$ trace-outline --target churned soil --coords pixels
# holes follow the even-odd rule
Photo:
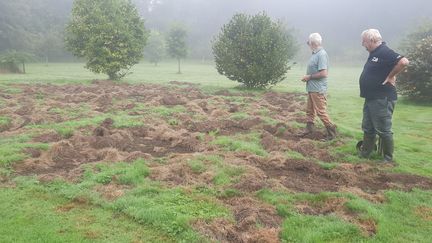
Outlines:
[[[222,219],[193,222],[193,227],[204,235],[222,242],[277,242],[282,219],[277,213],[275,207],[258,200],[255,195],[259,190],[266,188],[291,192],[317,193],[326,191],[351,193],[375,203],[383,203],[386,199],[382,192],[389,189],[410,190],[414,188],[432,189],[432,180],[421,176],[388,172],[379,165],[369,163],[353,164],[344,162],[342,158],[330,153],[330,146],[339,146],[344,142],[338,141],[330,143],[321,141],[325,136],[324,128],[301,138],[302,128],[297,124],[305,122],[304,107],[306,98],[301,94],[270,92],[260,94],[223,90],[210,94],[201,91],[198,85],[185,82],[172,81],[169,86],[145,84],[131,85],[96,79],[91,85],[33,85],[17,84],[12,86],[23,91],[14,95],[3,94],[0,98],[5,105],[0,108],[0,116],[10,118],[10,123],[0,127],[0,137],[10,137],[21,134],[33,134],[30,143],[48,143],[50,149],[24,148],[22,152],[28,158],[13,165],[16,175],[36,175],[42,182],[60,178],[78,182],[83,172],[82,164],[101,163],[130,162],[140,158],[151,162],[163,158],[165,163],[150,162],[150,179],[162,182],[169,187],[181,186],[189,189],[204,185],[212,186],[217,173],[213,169],[193,170],[188,162],[199,156],[218,156],[226,166],[242,168],[242,173],[231,183],[231,187],[239,192],[237,196],[217,199],[234,213],[234,220]],[[318,204],[300,202],[295,206],[299,213],[314,215],[334,214],[349,222],[358,225],[365,235],[373,235],[376,230],[376,221],[361,218],[344,207],[345,199],[334,197]],[[215,136],[231,136],[251,133],[258,134],[260,146],[267,152],[266,157],[244,151],[230,151],[213,143]],[[122,196],[128,188],[110,183],[95,189],[109,201]],[[416,212],[427,220],[431,219],[431,208],[418,208]],[[69,128],[74,132],[68,136],[61,135],[54,127]],[[119,116],[134,120],[137,124],[124,126],[120,122]],[[338,163],[334,169],[326,169],[316,161]],[[93,120],[80,126],[67,127],[75,121],[87,120]],[[285,155],[291,151],[301,155],[294,158]],[[211,168],[211,162],[203,161],[204,168]],[[58,210],[69,210],[65,207]]]

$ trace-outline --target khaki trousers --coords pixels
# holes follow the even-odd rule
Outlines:
[[[333,125],[327,112],[327,101],[326,96],[327,95],[316,92],[308,92],[307,108],[306,112],[307,116],[307,122],[314,123],[315,118],[317,115],[326,127],[330,127],[333,126]]]

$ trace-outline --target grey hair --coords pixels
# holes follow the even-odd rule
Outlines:
[[[362,38],[365,38],[374,43],[381,42],[382,42],[382,37],[380,33],[377,29],[368,29],[364,31],[363,31],[361,35]]]
[[[309,35],[309,43],[311,44],[315,44],[316,46],[320,46],[322,43],[322,38],[320,34],[318,33],[313,33]]]

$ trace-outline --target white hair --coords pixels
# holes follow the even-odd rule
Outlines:
[[[380,33],[377,29],[368,29],[364,31],[363,31],[361,35],[362,38],[367,39],[373,43],[382,42],[382,37]]]
[[[320,46],[322,43],[322,38],[320,34],[318,33],[313,33],[309,35],[309,43],[312,44],[317,45],[315,46]]]

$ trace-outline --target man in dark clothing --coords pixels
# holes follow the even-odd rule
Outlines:
[[[397,98],[396,87],[395,89],[396,79],[396,75],[400,73],[409,63],[408,59],[402,56],[390,49],[383,40],[378,30],[374,29],[367,29],[361,34],[362,40],[362,45],[370,53],[359,80],[360,86],[360,96],[365,98],[363,109],[362,129],[364,133],[362,148],[361,147],[360,156],[368,159],[375,145],[376,137],[377,133],[381,139],[383,152],[385,162],[393,162],[393,152],[394,148],[392,126],[392,117]]]

